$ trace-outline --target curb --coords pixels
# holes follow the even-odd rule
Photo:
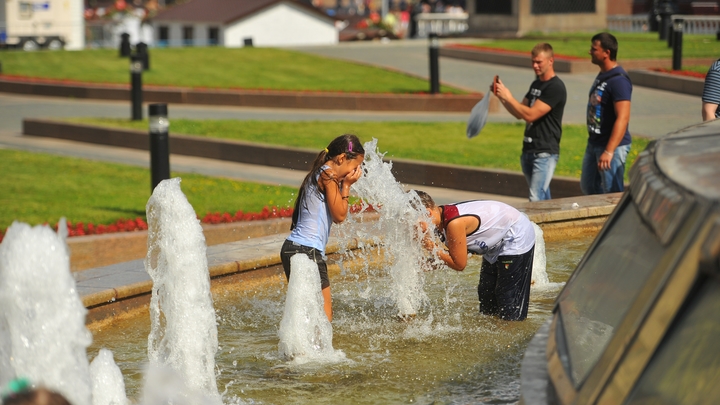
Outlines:
[[[81,271],[144,258],[147,253],[147,242],[148,230],[131,232],[122,232],[97,235],[78,236],[67,239],[70,255],[71,272]],[[241,240],[277,234],[290,230],[291,218],[278,218],[264,220],[228,223],[212,225],[202,224],[206,245],[211,246]]]
[[[274,91],[230,90],[219,90],[144,86],[143,91],[143,102],[162,103],[278,108],[336,110],[395,111],[443,112],[469,112],[476,103],[484,97],[482,93],[464,95],[442,94],[372,94]],[[115,100],[131,101],[131,93],[129,85],[100,85],[81,83],[76,84],[60,83],[48,80],[38,81],[13,80],[0,77],[0,92],[19,94],[86,99]]]
[[[634,85],[669,91],[701,97],[704,85],[704,80],[698,78],[674,75],[662,72],[643,70],[630,70],[628,73]]]
[[[468,191],[527,198],[527,183],[522,173],[496,169],[483,169],[466,166],[442,164],[404,159],[392,159],[392,171],[397,181],[403,183],[447,188]],[[169,147],[173,154],[201,157],[220,160],[300,170],[307,170],[317,154],[315,150],[256,144],[241,141],[217,139],[185,135],[172,134]],[[35,119],[24,119],[22,134],[30,136],[39,136],[142,150],[149,150],[150,139],[147,132],[68,123],[59,121]],[[579,196],[581,192],[578,179],[554,175],[551,185],[551,193],[556,198]]]

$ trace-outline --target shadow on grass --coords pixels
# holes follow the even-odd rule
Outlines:
[[[132,218],[139,217],[144,217],[146,214],[145,210],[127,209],[116,207],[111,207],[97,206],[93,208],[101,210],[117,213],[121,215],[127,215]]]

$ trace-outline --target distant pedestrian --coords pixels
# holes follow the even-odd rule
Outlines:
[[[703,121],[720,118],[720,59],[717,59],[709,69],[705,79],[702,97],[702,117]]]
[[[562,119],[567,97],[565,85],[556,75],[554,71],[554,55],[552,46],[547,43],[539,43],[531,50],[532,64],[536,77],[521,103],[515,100],[510,91],[499,78],[495,88],[495,94],[504,106],[513,116],[526,122],[521,160],[521,166],[529,187],[529,201],[551,200],[550,185],[559,157],[562,132]]]
[[[581,190],[585,195],[618,192],[624,191],[624,175],[626,158],[631,146],[631,136],[629,130],[629,123],[631,106],[632,84],[625,70],[616,62],[618,47],[616,37],[604,31],[592,37],[590,51],[591,61],[600,67],[600,72],[597,76],[590,90],[587,112],[588,141],[582,165]]]

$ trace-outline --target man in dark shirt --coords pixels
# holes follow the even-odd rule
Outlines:
[[[500,79],[496,85],[494,93],[509,112],[518,119],[523,119],[526,123],[521,161],[521,166],[529,187],[529,201],[547,200],[551,198],[550,189],[550,183],[559,158],[562,129],[562,118],[566,101],[566,91],[564,83],[556,76],[553,65],[554,61],[554,55],[552,45],[545,43],[539,43],[531,50],[532,66],[537,78],[531,85],[522,102],[515,100],[508,88],[504,86]]]
[[[624,182],[625,162],[631,146],[631,138],[629,127],[632,87],[629,77],[622,67],[617,64],[616,60],[618,45],[616,38],[611,34],[604,32],[593,36],[590,49],[591,61],[601,69],[590,90],[587,112],[588,141],[582,167],[581,182],[582,192],[587,195],[620,192],[624,191]]]

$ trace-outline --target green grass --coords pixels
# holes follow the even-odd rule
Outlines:
[[[363,143],[377,137],[379,152],[387,152],[386,159],[401,158],[478,167],[503,169],[520,172],[519,156],[521,152],[524,124],[488,123],[479,136],[468,141],[465,134],[466,122],[384,122],[302,121],[296,122],[276,121],[196,120],[175,119],[171,121],[170,133],[240,140],[273,145],[283,145],[321,150],[336,136],[347,132],[357,134]],[[564,125],[560,159],[554,174],[580,178],[582,159],[586,146],[587,134],[585,125]],[[123,119],[88,119],[74,119],[73,121],[88,124],[147,130],[147,121],[131,121]],[[636,137],[628,161],[629,168],[639,152],[645,148],[649,140]]]
[[[518,39],[507,39],[478,43],[476,45],[517,51],[529,53],[535,44],[539,42],[547,42],[551,44],[555,54],[585,58],[590,61],[589,53],[590,40],[595,33],[563,33],[541,34],[530,34]],[[667,41],[658,39],[658,33],[627,33],[613,32],[618,41],[618,62],[627,59],[635,59],[672,58],[672,48],[667,47]],[[720,53],[720,41],[717,41],[714,35],[688,35],[683,35],[683,58],[717,58]]]
[[[0,232],[16,220],[34,225],[44,223],[55,224],[63,216],[72,222],[107,224],[123,219],[145,218],[145,206],[151,194],[149,169],[123,165],[104,163],[51,155],[4,149],[0,149],[0,169],[3,173],[0,180]],[[260,212],[264,206],[289,207],[294,203],[295,188],[264,185],[210,177],[194,174],[173,172],[172,177],[182,177],[181,188],[198,215],[203,216],[209,212]]]
[[[310,148],[320,152],[334,136],[347,132],[357,133],[363,142],[378,138],[378,147],[390,159],[403,158],[462,165],[520,171],[519,161],[523,124],[488,123],[480,135],[469,141],[465,136],[465,123],[365,122],[285,122],[210,120],[177,120],[171,121],[170,132],[212,137],[243,140],[265,144]],[[31,224],[56,223],[62,215],[72,222],[108,224],[120,219],[145,218],[145,206],[150,195],[150,174],[148,169],[28,152],[0,149],[0,169],[4,173],[0,178],[0,231],[16,220]],[[203,216],[209,212],[258,212],[265,206],[293,206],[296,188],[270,186],[191,174],[173,172],[172,177],[182,177],[181,187],[197,214]],[[565,125],[563,134],[561,156],[555,174],[579,178],[587,135],[583,125]],[[73,122],[147,130],[147,122],[108,119],[72,119]],[[636,136],[628,161],[628,168],[649,141]]]
[[[143,85],[175,86],[197,88],[244,89],[257,89],[378,93],[409,93],[428,92],[429,86],[428,81],[401,73],[370,66],[286,50],[267,48],[242,48],[236,49],[209,47],[205,48],[167,48],[150,50],[150,70],[143,73]],[[119,58],[117,50],[95,50],[46,52],[32,52],[12,51],[0,52],[3,74],[87,82],[128,84],[130,79],[128,58]],[[441,92],[460,93],[464,91],[442,85]]]

